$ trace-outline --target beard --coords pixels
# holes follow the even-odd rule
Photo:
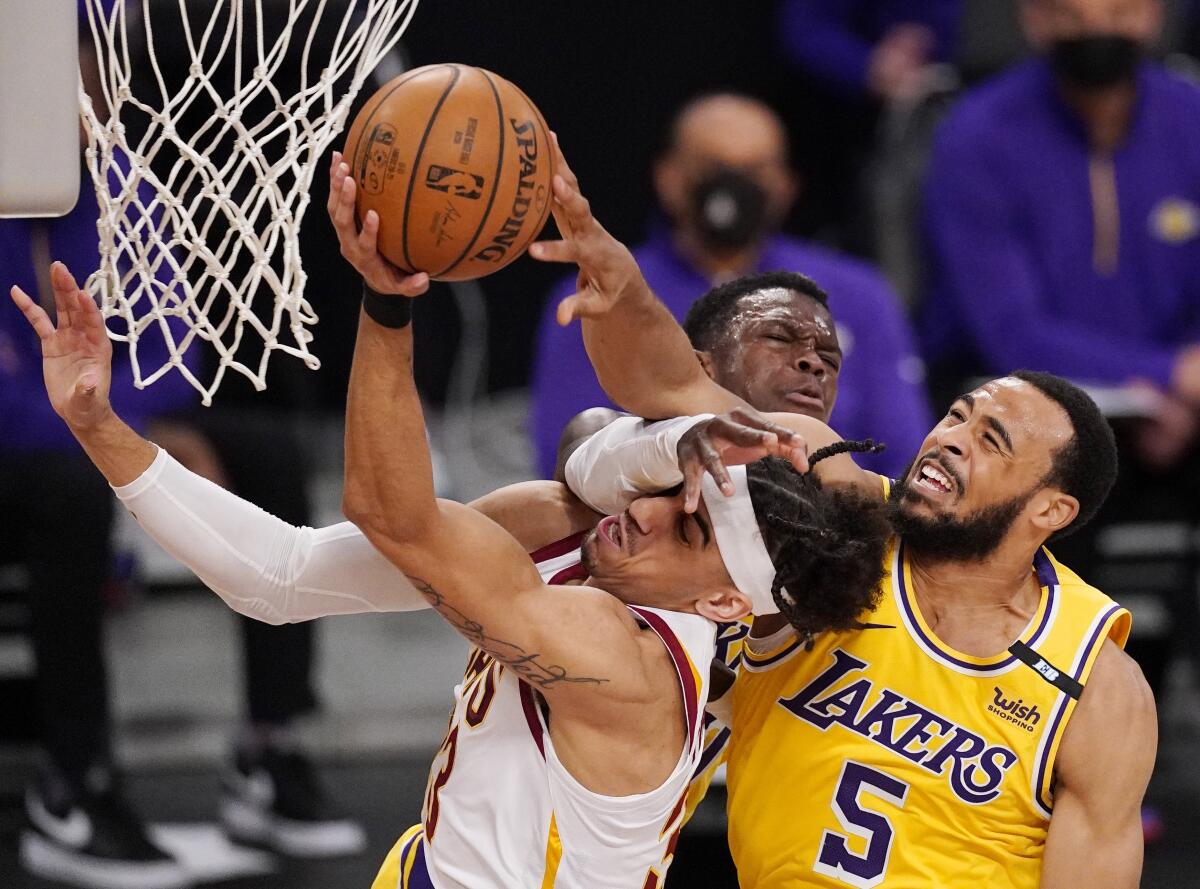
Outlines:
[[[581,542],[580,547],[580,561],[581,565],[590,577],[596,573],[598,566],[598,562],[596,555],[598,542],[597,538],[598,532],[594,527],[586,535]]]
[[[985,507],[960,518],[944,515],[929,517],[914,514],[906,507],[918,498],[908,479],[912,468],[911,464],[893,488],[886,507],[887,516],[895,532],[911,550],[930,562],[978,562],[989,556],[999,547],[1018,516],[1037,490],[1037,486],[1004,502]]]

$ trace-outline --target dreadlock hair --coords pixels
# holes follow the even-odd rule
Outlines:
[[[1101,507],[1114,483],[1118,472],[1118,454],[1114,435],[1111,427],[1092,398],[1083,390],[1061,377],[1045,372],[1019,370],[1008,375],[1029,384],[1063,408],[1071,423],[1074,433],[1071,440],[1053,451],[1051,468],[1041,484],[1057,487],[1078,500],[1079,513],[1070,525],[1056,532],[1049,539],[1054,540],[1068,535],[1087,524]]]
[[[886,571],[884,561],[891,530],[882,503],[848,489],[826,490],[810,467],[821,460],[846,452],[870,453],[882,449],[872,441],[846,441],[816,451],[809,457],[810,472],[801,474],[786,461],[771,456],[746,466],[749,494],[769,557],[776,569],[771,595],[783,615],[804,639],[828,631],[855,628],[861,615],[878,604]]]
[[[721,333],[725,330],[736,311],[740,300],[747,295],[768,289],[784,289],[809,297],[824,307],[828,308],[828,295],[813,280],[799,273],[784,271],[773,271],[738,278],[712,288],[695,302],[688,311],[683,326],[694,349],[708,351],[714,348]]]

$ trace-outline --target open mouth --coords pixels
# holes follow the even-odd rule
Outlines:
[[[950,493],[956,489],[956,485],[950,476],[932,461],[926,461],[921,466],[915,486],[936,494],[944,495]]]
[[[597,526],[597,536],[620,551],[623,547],[625,537],[620,516],[607,516]]]

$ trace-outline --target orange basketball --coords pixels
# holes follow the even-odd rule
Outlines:
[[[422,271],[439,280],[466,280],[490,274],[516,259],[542,229],[550,210],[550,187],[553,168],[549,131],[540,112],[522,91],[506,80],[483,69],[457,64],[438,64],[415,69],[387,83],[365,105],[351,126],[344,153],[357,184],[357,210],[361,219],[372,208],[380,215],[379,250],[391,263],[408,272]]]

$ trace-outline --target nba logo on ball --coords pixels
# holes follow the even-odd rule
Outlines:
[[[456,196],[472,200],[476,200],[481,197],[484,181],[482,177],[438,165],[430,165],[426,175],[426,187],[452,194]]]
[[[550,184],[553,173],[548,127],[539,111],[516,86],[488,71],[464,65],[442,64],[415,69],[386,84],[368,101],[351,126],[344,153],[359,184],[357,207],[360,217],[373,208],[380,216],[379,251],[404,272],[423,271],[438,280],[467,280],[494,272],[521,255],[547,222],[550,206]]]

